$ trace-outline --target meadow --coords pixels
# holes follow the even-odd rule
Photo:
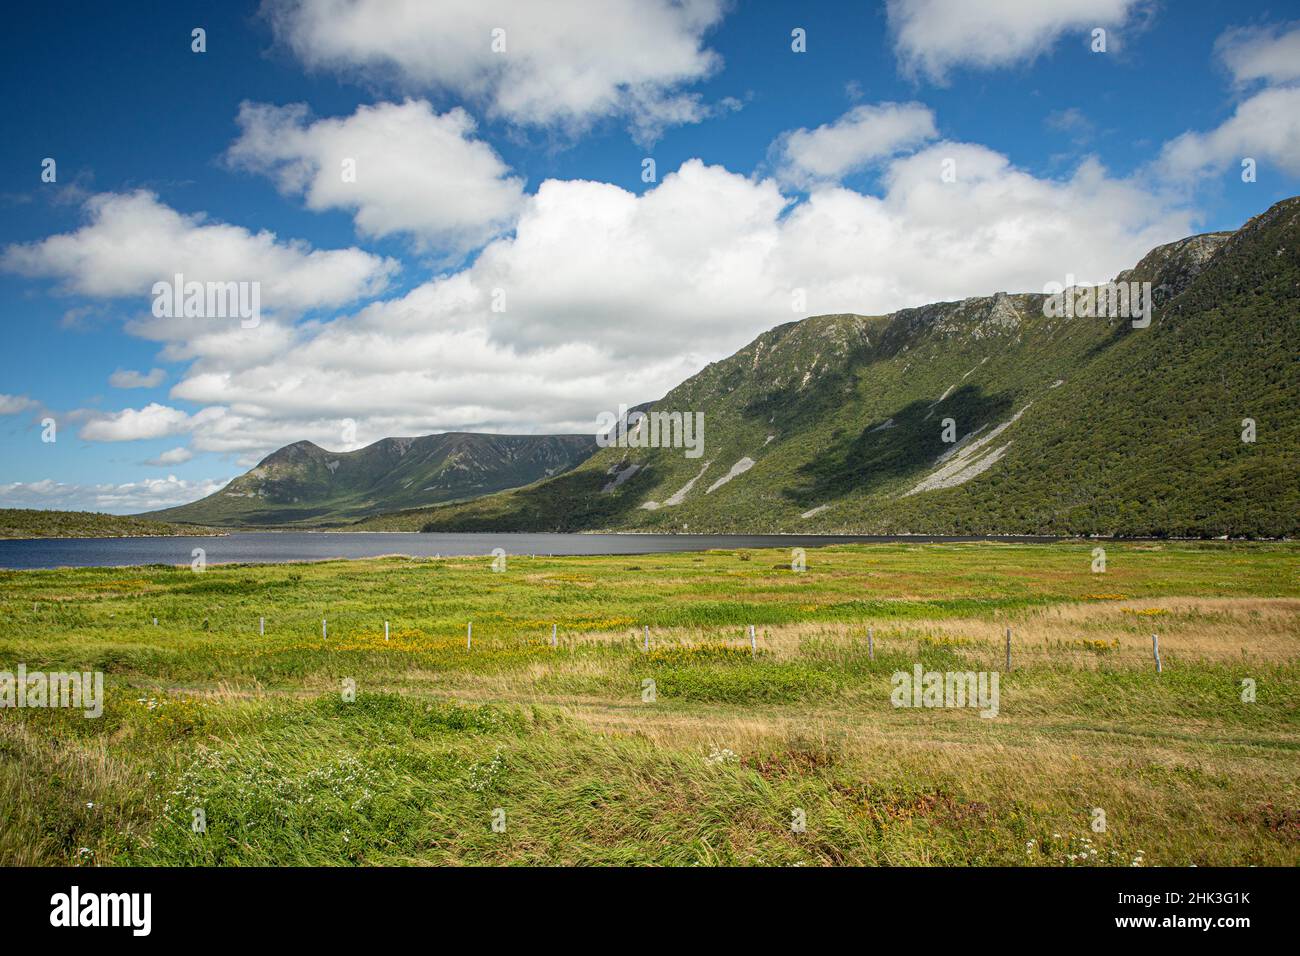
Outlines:
[[[380,559],[303,564],[0,571],[0,671],[101,670],[105,676],[104,714],[95,720],[65,709],[0,709],[0,865],[637,864],[668,865],[1298,865],[1300,851],[1300,547],[1283,543],[1106,542],[1106,572],[1094,572],[1093,541],[1040,545],[990,543],[854,545],[808,550],[806,571],[793,571],[788,549],[553,559],[512,554],[502,572],[484,558]],[[1000,711],[991,719],[970,708],[892,706],[891,674],[924,670],[1000,672]],[[1162,671],[1155,670],[1151,635],[1159,633]],[[1005,669],[1006,629],[1011,628],[1012,668]]]

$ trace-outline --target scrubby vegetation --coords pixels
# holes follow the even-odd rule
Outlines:
[[[67,537],[121,537],[187,535],[211,533],[209,529],[190,526],[180,526],[166,522],[142,518],[90,512],[25,509],[0,509],[0,539]]]

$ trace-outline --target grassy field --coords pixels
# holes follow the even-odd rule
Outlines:
[[[103,670],[107,701],[99,720],[66,710],[0,709],[0,864],[202,864],[1297,865],[1300,857],[1300,548],[1283,544],[1107,543],[1106,573],[1091,572],[1093,542],[1051,545],[977,544],[840,546],[808,551],[806,572],[792,572],[790,551],[764,550],[623,557],[510,558],[505,572],[492,572],[489,559],[391,559],[313,564],[0,572],[0,670]],[[1001,671],[999,715],[986,720],[973,708],[894,708],[890,675],[920,662],[928,671]],[[1012,628],[1013,669],[1004,671],[1004,628]],[[1151,633],[1160,633],[1163,673],[1152,662]],[[194,833],[194,810],[202,810],[207,832]],[[1245,679],[1255,682],[1255,700],[1242,700]]]

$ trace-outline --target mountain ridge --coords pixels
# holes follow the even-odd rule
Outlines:
[[[147,513],[146,518],[229,527],[340,526],[378,512],[458,500],[509,489],[569,470],[597,449],[593,435],[539,436],[450,432],[424,436],[383,438],[362,448],[336,453],[303,439],[269,453],[257,465],[208,497],[185,505]]]
[[[604,448],[571,471],[501,495],[366,521],[360,526],[432,530],[1115,534],[1139,536],[1293,535],[1300,531],[1296,357],[1300,350],[1300,198],[1279,202],[1234,231],[1205,233],[1158,246],[1113,281],[1151,283],[1152,326],[1138,329],[1126,318],[1048,316],[1045,293],[1006,293],[902,309],[885,316],[837,315],[811,317],[767,330],[731,356],[707,366],[651,406],[656,410],[703,411],[708,428],[703,459],[693,463],[673,449]],[[1255,442],[1239,440],[1247,419],[1259,426]]]

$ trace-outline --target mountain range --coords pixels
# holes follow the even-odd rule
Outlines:
[[[168,521],[226,527],[341,526],[379,512],[455,501],[490,494],[563,473],[591,455],[597,446],[593,435],[523,436],[462,433],[449,433],[411,438],[387,438],[357,450],[332,453],[306,440],[288,445],[267,456],[258,465],[210,496],[189,504],[149,513],[147,517]]]
[[[307,442],[287,447],[209,499],[153,516],[221,525],[227,515],[252,523],[356,519],[356,530],[747,532],[925,534],[1086,534],[1132,536],[1295,536],[1300,524],[1300,201],[1289,198],[1234,231],[1199,235],[1156,248],[1114,282],[1150,284],[1150,322],[1120,316],[1065,314],[1046,293],[1004,293],[907,309],[880,316],[824,314],[777,326],[642,409],[704,415],[703,455],[691,458],[682,447],[603,447],[578,436],[534,439],[524,468],[502,453],[470,454],[478,469],[469,471],[440,451],[419,456],[442,464],[414,467],[395,447],[332,455]],[[439,439],[476,450],[526,439],[462,435],[387,440],[439,446]],[[347,477],[349,492],[337,494],[335,480]]]

